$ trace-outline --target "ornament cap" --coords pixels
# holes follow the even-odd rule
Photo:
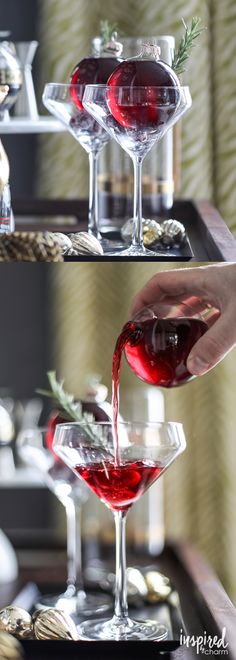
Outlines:
[[[141,52],[141,56],[150,58],[150,56],[157,61],[160,60],[161,50],[160,45],[159,47],[156,43],[148,42],[144,42],[142,43]]]
[[[117,40],[118,37],[117,32],[113,32],[111,36],[108,41],[104,41],[103,37],[97,35],[92,41],[92,51],[93,55],[98,57],[104,55],[110,55],[115,57],[119,57],[122,53],[123,49],[123,44]]]

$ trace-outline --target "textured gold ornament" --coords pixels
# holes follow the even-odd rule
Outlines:
[[[35,637],[39,640],[78,640],[78,636],[75,624],[70,616],[59,610],[50,608],[40,612],[35,619],[34,628]]]
[[[0,634],[0,660],[20,660],[23,656],[23,650],[19,642],[11,635],[2,631]]]
[[[168,578],[157,571],[148,571],[145,575],[145,580],[147,587],[147,594],[145,598],[146,601],[153,604],[166,600],[171,593],[172,589]]]
[[[143,241],[145,246],[147,247],[160,240],[163,234],[162,227],[159,223],[154,220],[148,219],[143,219],[142,221],[143,237]],[[133,219],[128,219],[122,228],[121,231],[122,238],[126,241],[132,239],[133,223]]]
[[[33,630],[32,619],[29,613],[24,609],[12,606],[8,606],[0,611],[0,631],[8,633],[20,639],[27,639],[33,636]]]
[[[93,236],[86,232],[78,232],[73,234],[71,233],[68,235],[72,243],[72,248],[76,250],[78,254],[93,254],[102,255],[103,251],[102,247],[99,241]]]
[[[152,245],[157,242],[161,239],[163,233],[162,228],[160,224],[153,220],[145,220],[143,223],[143,241],[145,246],[147,247]]]
[[[54,262],[63,262],[63,257],[58,243],[49,232],[13,232],[9,234],[2,234],[0,237],[0,261],[18,261],[35,262],[39,261]]]

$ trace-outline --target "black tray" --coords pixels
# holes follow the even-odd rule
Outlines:
[[[168,628],[169,632],[169,638],[160,642],[152,641],[138,641],[138,648],[137,641],[126,641],[117,643],[112,641],[90,642],[85,641],[71,642],[27,641],[23,642],[25,653],[25,657],[31,660],[44,660],[47,658],[57,658],[57,660],[68,658],[77,658],[89,660],[110,660],[114,658],[120,659],[127,656],[131,660],[137,660],[137,653],[147,654],[148,659],[159,657],[159,653],[163,653],[168,654],[178,648],[180,644],[180,633],[184,626],[180,609],[178,596],[177,592],[173,592],[173,597],[177,603],[174,605],[166,602],[156,606],[150,606],[140,609],[129,608],[129,613],[131,617],[141,619],[151,618],[165,624]]]
[[[185,240],[179,247],[173,246],[175,247],[166,248],[155,246],[155,252],[158,253],[154,256],[151,255],[147,257],[147,255],[132,258],[139,261],[148,261],[147,260],[166,262],[173,261],[188,261],[194,257],[194,254],[187,235]],[[130,257],[123,257],[122,252],[116,256],[109,256],[105,254],[101,256],[97,255],[75,256],[64,256],[64,262],[96,261],[119,261],[130,260]],[[121,233],[112,233],[111,238],[113,241],[117,240],[122,243]],[[124,249],[128,247],[128,244],[124,244]],[[107,233],[105,235],[109,240],[109,234]]]
[[[172,592],[168,601],[154,605],[150,605],[139,607],[129,607],[129,614],[132,618],[141,620],[150,619],[155,620],[167,626],[169,632],[168,639],[159,642],[155,641],[138,642],[138,649],[136,641],[126,641],[118,643],[111,641],[92,642],[84,641],[73,642],[53,641],[36,641],[32,640],[23,642],[25,653],[25,657],[34,660],[39,658],[43,660],[47,657],[61,659],[66,657],[71,658],[78,657],[78,653],[81,660],[86,659],[86,660],[107,659],[111,660],[112,657],[119,659],[127,653],[130,659],[137,660],[137,650],[148,654],[148,658],[157,658],[160,652],[169,653],[176,650],[180,644],[180,631],[185,629],[180,608],[180,603],[178,594],[172,584]],[[41,593],[60,593],[61,589],[59,585],[57,590],[54,585],[46,585],[41,588]],[[105,616],[112,617],[112,612]],[[20,606],[19,601],[16,605]]]
[[[119,642],[119,645],[115,642],[81,642],[54,641],[50,642],[46,641],[26,641],[21,644],[24,646],[25,658],[29,660],[49,660],[52,658],[59,660],[72,659],[74,658],[82,660],[86,657],[86,660],[119,660],[122,658],[129,658],[129,660],[137,660],[137,657],[145,657],[149,660],[155,659],[163,656],[158,655],[165,653],[165,658],[170,658],[169,653],[177,647],[173,646],[168,650],[167,646],[168,642],[130,642]]]
[[[162,613],[164,617],[170,617],[172,638],[167,641],[159,642],[148,641],[144,642],[66,642],[28,641],[23,643],[27,660],[43,660],[73,658],[81,660],[125,660],[137,660],[142,653],[145,659],[159,658],[164,651],[166,659],[177,660],[196,660],[196,649],[179,643],[179,634],[182,627],[184,634],[196,637],[206,634],[221,636],[224,627],[226,631],[226,640],[228,644],[228,660],[236,660],[236,611],[216,576],[203,559],[188,543],[165,545],[163,553],[152,561],[155,567],[169,577],[176,590],[173,595],[173,603],[168,605],[169,610]],[[47,554],[41,550],[33,550],[33,562],[28,563],[28,550],[20,571],[20,578],[16,583],[2,586],[0,592],[0,607],[4,607],[14,599],[21,597],[21,602],[17,605],[29,609],[36,600],[36,595],[29,606],[24,600],[22,590],[31,579],[40,586],[40,590],[44,593],[49,590],[49,583],[54,585],[53,592],[58,591],[58,575],[65,580],[65,557],[55,557],[55,549],[51,548],[47,562]],[[130,611],[134,617],[153,617],[159,620],[163,606],[150,606],[142,610],[137,608]],[[127,556],[129,565],[147,566],[150,560],[147,556],[134,555]],[[103,548],[103,560],[110,560],[110,549]],[[53,552],[54,563],[50,560]],[[22,560],[25,555],[22,549]]]
[[[236,261],[236,241],[218,212],[209,201],[176,200],[168,215],[182,222],[186,230],[193,254],[190,258],[197,262],[222,261]],[[14,200],[13,205],[16,222],[16,229],[20,231],[42,231],[42,229],[50,231],[74,232],[87,230],[88,200],[39,199],[28,198]],[[177,256],[173,257],[169,253],[164,260],[170,261],[176,259],[180,261],[187,260],[185,255],[183,260]],[[97,260],[112,261],[113,257],[97,257]],[[162,261],[162,257],[149,257],[148,261]],[[63,222],[59,224],[53,221],[53,216],[60,217]],[[68,225],[67,216],[75,218],[73,224]],[[80,257],[80,261],[96,260],[96,258]],[[146,260],[146,258],[135,258],[130,260]]]

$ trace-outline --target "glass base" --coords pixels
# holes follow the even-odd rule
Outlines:
[[[120,641],[131,640],[151,640],[160,641],[166,639],[168,636],[168,630],[166,626],[158,623],[153,620],[138,621],[134,621],[129,618],[122,620],[115,616],[111,619],[101,619],[86,621],[80,624],[77,629],[78,633],[80,639],[91,641],[102,640]]]
[[[41,610],[49,608],[55,608],[60,609],[70,615],[75,619],[76,616],[88,616],[105,613],[112,609],[113,602],[109,595],[100,593],[86,593],[81,590],[75,595],[65,592],[64,594],[46,595],[41,597],[35,608]]]
[[[121,248],[120,252],[118,252],[114,251],[109,253],[109,256],[115,256],[130,257],[134,257],[138,256],[143,257],[162,256],[160,252],[161,251],[156,251],[147,249],[143,246],[137,246],[131,245],[130,247],[122,250]]]

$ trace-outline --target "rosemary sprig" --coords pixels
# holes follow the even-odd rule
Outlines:
[[[68,393],[64,389],[64,381],[57,381],[56,375],[56,371],[51,371],[46,373],[47,374],[51,390],[44,390],[38,389],[37,392],[42,395],[53,399],[60,409],[67,415],[70,420],[77,421],[82,421],[82,409],[81,402],[76,402],[74,396]]]
[[[75,401],[75,397],[64,390],[64,380],[60,381],[57,380],[55,371],[49,371],[47,374],[51,390],[36,389],[36,392],[44,396],[52,399],[66,418],[68,417],[68,421],[83,422],[86,426],[86,431],[94,443],[98,439],[99,433],[99,428],[97,430],[96,436],[92,428],[91,424],[95,421],[92,413],[82,412],[82,405],[80,401]]]
[[[111,40],[113,33],[117,33],[118,25],[117,23],[110,24],[108,20],[103,20],[105,21],[100,21],[100,35],[102,38],[104,44],[105,44]]]
[[[192,18],[190,26],[187,26],[183,18],[182,20],[185,30],[185,32],[182,37],[179,44],[177,51],[175,51],[174,56],[172,63],[172,67],[178,75],[185,71],[185,63],[189,57],[191,49],[195,46],[194,42],[201,34],[206,28],[204,27],[200,27],[201,20],[198,16]]]

